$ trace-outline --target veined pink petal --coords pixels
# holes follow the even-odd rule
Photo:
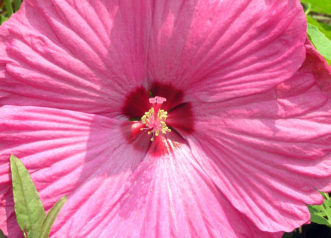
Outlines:
[[[33,107],[4,106],[0,110],[3,116],[0,123],[2,129],[1,138],[8,150],[2,148],[0,174],[1,188],[8,192],[2,191],[0,214],[8,219],[1,221],[0,228],[14,238],[22,237],[16,224],[9,181],[7,151],[13,151],[22,158],[23,162],[29,170],[41,196],[44,205],[49,209],[61,196],[68,194],[69,198],[52,230],[51,237],[107,237],[111,235],[116,237],[169,237],[173,235],[180,237],[188,237],[201,234],[205,237],[251,237],[257,235],[264,237],[280,237],[282,234],[271,234],[260,231],[255,225],[240,214],[222,194],[196,162],[187,146],[183,145],[182,150],[177,150],[175,156],[170,155],[163,157],[148,157],[141,163],[144,155],[130,148],[121,137],[116,121],[104,117],[62,110]]]
[[[270,231],[290,231],[309,221],[310,216],[306,204],[319,204],[324,200],[317,190],[329,192],[331,188],[331,103],[326,95],[322,93],[316,83],[312,73],[307,73],[307,69],[302,69],[291,79],[279,85],[274,89],[262,94],[236,99],[229,102],[212,104],[191,104],[196,118],[196,132],[190,140],[190,145],[195,156],[221,191],[225,191],[225,195],[237,209],[248,216],[261,230]]]
[[[184,146],[182,150],[176,151],[174,156],[169,154],[163,157],[147,157],[129,177],[126,184],[117,183],[117,178],[112,176],[97,176],[81,186],[68,202],[62,214],[64,219],[71,222],[58,223],[54,230],[53,237],[121,237],[125,238],[146,237],[222,237],[226,238],[239,237],[281,237],[281,234],[270,234],[260,231],[248,220],[241,215],[222,194],[196,162],[192,156],[188,147]]]
[[[1,193],[0,200],[1,208],[0,213],[6,220],[0,219],[0,228],[11,237],[19,237],[20,232],[14,218],[9,168],[9,157],[11,153],[17,155],[28,169],[39,192],[44,205],[48,210],[61,196],[68,195],[70,204],[78,189],[85,184],[89,185],[90,194],[98,190],[99,183],[105,179],[112,181],[106,189],[115,201],[121,192],[118,188],[126,184],[126,178],[137,166],[145,155],[127,145],[126,141],[122,134],[120,126],[122,122],[105,117],[77,112],[39,107],[32,107],[2,106],[0,110],[0,142],[0,181]],[[102,210],[100,206],[99,209],[80,217],[81,225],[87,224],[90,219],[98,214]],[[67,221],[60,214],[59,222]],[[89,202],[89,207],[93,206],[93,202]],[[83,199],[88,200],[88,193]],[[69,224],[74,221],[69,220]]]
[[[312,70],[307,58],[303,68],[293,77],[305,59],[305,18],[299,0],[222,0],[136,0],[25,0],[20,11],[0,28],[0,107],[0,132],[0,227],[11,237],[20,236],[14,218],[12,195],[10,189],[9,155],[14,154],[20,158],[29,170],[47,210],[65,193],[69,198],[51,232],[51,237],[231,237],[281,237],[281,231],[289,231],[310,220],[306,204],[322,203],[322,197],[316,190],[331,191],[331,124],[331,103],[325,85],[316,86],[322,76]],[[148,100],[151,93],[167,99],[162,109],[169,110],[167,125],[173,130],[170,135],[161,135],[151,142],[146,130],[140,130],[143,123],[126,119],[138,120],[150,107]]]
[[[331,67],[326,61],[319,53],[308,39],[307,39],[305,44],[306,48],[306,59],[304,63],[304,67],[308,70],[313,71],[316,76],[318,80],[318,83],[323,91],[328,92],[331,96]]]
[[[177,87],[187,93],[186,100],[218,101],[259,92],[271,88],[277,84],[291,77],[304,61],[305,51],[303,44],[306,38],[306,31],[305,18],[299,1],[288,0],[282,1],[241,0],[234,1],[230,0],[216,1],[202,0],[198,1],[188,0],[172,0],[170,1],[156,1],[154,6],[153,23],[150,45],[148,67],[151,79],[165,83],[175,82]]]
[[[86,0],[72,1],[56,0],[52,1],[34,0],[23,1],[22,9],[0,28],[1,53],[5,45],[6,55],[0,55],[0,104],[25,105],[33,105],[67,109],[100,114],[115,113],[119,114],[126,95],[131,90],[141,85],[146,76],[146,52],[148,41],[150,7],[148,1],[90,1]]]
[[[7,47],[8,57],[2,57],[0,67],[5,67],[7,73],[0,90],[11,94],[3,97],[2,104],[9,104],[49,106],[98,113],[116,112],[125,93],[141,85],[144,79],[149,81],[176,82],[181,89],[187,89],[192,98],[208,101],[219,100],[253,93],[265,90],[290,77],[301,64],[304,58],[305,23],[302,9],[298,1],[287,0],[280,3],[276,1],[243,0],[234,2],[229,0],[223,1],[189,0],[157,2],[143,1],[92,1],[53,1],[29,0],[24,3],[20,12],[5,24],[0,34],[1,39]],[[112,109],[106,106],[111,103]]]

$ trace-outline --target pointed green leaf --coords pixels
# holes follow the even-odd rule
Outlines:
[[[331,225],[328,220],[323,217],[315,215],[316,214],[311,214],[311,222],[317,223],[318,224],[325,225],[331,227]]]
[[[309,23],[316,26],[327,38],[331,40],[331,25],[328,25],[318,21],[311,17],[312,16],[307,16],[307,19],[308,23]]]
[[[43,222],[41,229],[40,238],[48,238],[49,233],[54,222],[61,209],[65,203],[67,199],[67,196],[64,196],[56,203],[48,213],[46,217]]]
[[[322,206],[316,205],[309,205],[308,207],[309,211],[311,214],[320,215],[320,214],[323,215],[324,213],[323,208],[320,207]]]
[[[313,25],[308,23],[308,26],[307,31],[310,39],[315,46],[316,48],[322,56],[329,60],[331,60],[331,40],[328,39],[317,27]]]
[[[328,200],[329,199],[329,195],[326,193],[324,193],[320,191],[320,193],[323,197],[324,199]]]
[[[326,200],[324,201],[325,205],[329,207],[330,209],[331,207],[331,200],[329,199],[330,200]],[[330,213],[330,215],[331,215],[331,214]]]
[[[27,170],[22,163],[18,158],[12,155],[10,158],[10,164],[12,176],[13,189],[13,193],[15,205],[15,211],[17,219],[17,223],[22,230],[24,234],[26,234],[28,238],[32,238],[39,237],[40,229],[43,221],[46,215],[42,204],[37,191],[29,174]]]
[[[2,231],[1,229],[0,231],[0,238],[7,238],[9,237],[5,236],[3,232]]]
[[[331,200],[327,199],[326,198],[323,204],[323,206],[325,210],[325,217],[327,217],[330,221],[331,217]]]

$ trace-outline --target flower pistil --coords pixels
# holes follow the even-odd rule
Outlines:
[[[154,141],[154,137],[157,137],[160,133],[165,134],[172,131],[169,129],[165,122],[168,116],[167,111],[160,109],[162,104],[162,103],[166,101],[166,98],[165,98],[157,96],[153,98],[148,99],[151,105],[150,111],[145,112],[141,119],[142,123],[146,126],[145,128],[141,128],[141,130],[145,130],[145,129],[149,130],[147,134],[152,134],[151,142],[152,141]]]

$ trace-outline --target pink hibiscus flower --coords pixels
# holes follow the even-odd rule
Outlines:
[[[331,68],[326,61],[317,51],[309,40],[307,39],[306,44],[305,42],[306,50],[306,59],[303,66],[306,70],[308,72],[313,72],[318,81],[317,82],[321,89],[325,92],[331,95]]]
[[[51,231],[51,237],[254,237],[280,237],[283,231],[290,231],[308,221],[310,217],[306,204],[320,204],[323,198],[316,190],[331,191],[331,124],[329,93],[318,83],[322,80],[305,59],[306,24],[302,8],[298,0],[50,0],[25,0],[20,11],[0,28],[0,210],[0,228],[11,237],[21,237],[14,215],[9,168],[9,154],[17,155],[29,170],[46,208],[50,208],[62,195],[68,195],[68,199]]]

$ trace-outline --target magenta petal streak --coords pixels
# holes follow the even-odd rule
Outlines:
[[[331,192],[331,135],[330,68],[306,39],[306,21],[299,0],[54,0],[25,0],[20,10],[0,27],[0,228],[11,238],[22,238],[15,218],[9,167],[9,155],[14,154],[20,158],[31,174],[47,210],[63,195],[68,195],[68,199],[51,231],[50,237],[109,237],[122,238],[199,237],[248,238],[255,237],[280,238],[283,231],[290,231],[310,220],[306,204],[321,204],[322,198],[318,191]],[[148,132],[150,128],[142,123],[141,117],[152,108],[149,99],[154,97],[166,98],[159,109],[167,112],[166,125],[172,130],[154,137],[153,142]]]

